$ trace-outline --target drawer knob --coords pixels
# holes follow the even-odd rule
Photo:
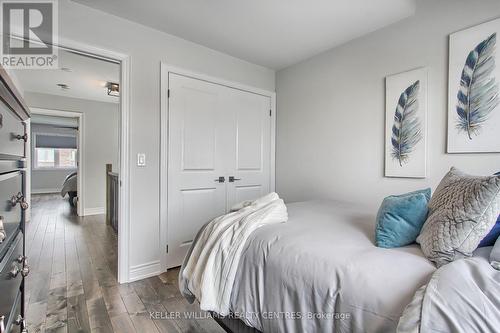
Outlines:
[[[24,140],[22,141],[27,142],[28,138],[28,137],[27,133],[22,134],[24,135],[17,135],[14,137],[18,140]]]
[[[28,276],[30,272],[30,268],[29,265],[25,264],[21,270],[21,274],[23,277],[27,277]]]
[[[20,271],[19,267],[16,265],[14,265],[12,269],[11,269],[9,273],[11,279],[16,278]]]
[[[21,315],[17,315],[19,316],[14,320],[14,324],[18,326],[22,329],[22,332],[25,332],[26,325],[25,320]]]
[[[11,203],[12,207],[15,207],[19,202],[22,209],[25,210],[29,208],[29,204],[28,203],[25,199],[24,195],[20,192],[16,195],[13,195],[11,199]]]
[[[7,235],[4,226],[4,217],[2,216],[0,216],[0,243],[2,243],[5,239]]]
[[[17,259],[16,257],[16,261],[19,263],[23,264],[27,264],[27,256],[19,255]]]

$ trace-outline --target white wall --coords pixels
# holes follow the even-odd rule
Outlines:
[[[184,40],[78,4],[67,0],[59,0],[59,34],[65,38],[130,55],[131,59],[131,90],[130,147],[131,178],[130,191],[130,264],[131,268],[160,262],[159,235],[160,111],[160,61],[194,71],[264,89],[275,90],[275,72]],[[137,152],[147,153],[147,166],[139,168],[135,165]]]
[[[80,112],[84,114],[84,147],[85,147],[83,159],[84,177],[84,212],[94,213],[100,211],[104,212],[105,204],[105,165],[109,163],[113,164],[113,169],[118,171],[119,151],[119,105],[114,103],[109,103],[44,94],[30,92],[26,92],[24,97],[29,107],[34,107],[67,111]],[[32,188],[36,189],[35,178],[33,175]],[[55,176],[49,173],[48,176]]]
[[[452,164],[472,174],[490,174],[495,171],[500,171],[500,154],[449,155],[445,153],[446,149],[448,38],[449,34],[500,16],[500,2],[496,0],[418,0],[415,16],[334,49],[277,73],[277,190],[288,202],[322,197],[361,203],[376,208],[384,196],[430,186],[434,187]],[[384,178],[384,123],[385,105],[384,76],[412,69],[420,66],[429,66],[428,151],[429,177],[425,180]]]
[[[76,168],[72,169],[37,169],[33,168],[34,161],[32,158],[31,173],[31,194],[44,193],[56,193],[61,191],[63,183],[67,175],[68,175],[76,171]],[[32,122],[31,125],[31,138],[34,138],[35,133],[54,134],[67,134],[78,137],[78,133],[76,129],[63,128],[52,125],[48,125],[36,124]],[[35,156],[33,140],[31,140],[31,156]]]

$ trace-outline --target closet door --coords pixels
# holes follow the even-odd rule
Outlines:
[[[228,207],[245,200],[253,200],[270,192],[270,151],[271,121],[270,111],[271,107],[271,101],[269,97],[233,89],[228,99],[228,103],[231,110],[231,129],[232,133],[230,162],[229,166],[227,194]]]
[[[226,212],[226,189],[228,157],[230,153],[227,148],[227,142],[231,140],[231,134],[228,130],[232,125],[227,106],[227,91],[218,85],[169,73],[169,87],[170,91],[169,106],[169,150],[168,173],[168,220],[167,235],[168,241],[167,268],[181,265],[182,261],[198,230],[208,221]]]
[[[270,172],[270,137],[271,131],[270,98],[217,84],[169,73],[169,126],[167,219],[168,217],[167,238],[168,245],[167,268],[179,266],[199,229],[213,218],[227,213],[232,205],[240,201],[255,199],[269,192]]]

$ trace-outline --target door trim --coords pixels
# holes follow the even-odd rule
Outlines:
[[[85,152],[84,139],[84,126],[85,128],[84,114],[80,112],[51,109],[32,107],[30,109],[31,113],[36,114],[42,115],[55,116],[67,118],[77,118],[78,124],[78,163],[77,170],[78,174],[77,181],[77,191],[78,195],[77,214],[79,216],[85,216],[84,203],[84,192],[85,194],[84,181],[85,173],[83,161],[83,157]],[[29,165],[29,171],[31,175],[32,162],[30,158]],[[32,149],[31,144],[34,140],[30,140],[30,155],[31,157]]]
[[[117,51],[81,42],[61,36],[59,36],[58,42],[52,45],[66,51],[120,64],[120,172],[119,170],[120,177],[119,204],[118,239],[118,275],[117,279],[119,283],[125,283],[129,282],[131,269],[130,264],[130,189],[130,120],[130,74],[131,70],[130,59],[130,55]],[[12,34],[11,37],[17,39],[24,40],[23,36]],[[40,41],[28,40],[33,43],[38,43]]]
[[[80,42],[60,36],[59,43],[55,46],[67,51],[95,58],[120,64],[120,157],[119,182],[120,180],[119,201],[118,246],[118,283],[129,283],[131,270],[130,263],[130,191],[130,102],[130,56],[120,52]]]
[[[168,98],[167,92],[169,88],[169,73],[175,74],[216,84],[264,96],[269,97],[271,101],[270,110],[271,108],[270,159],[270,181],[269,188],[271,192],[275,191],[275,154],[276,140],[275,136],[276,130],[276,94],[275,92],[249,86],[240,83],[219,78],[177,67],[161,62],[160,68],[161,72],[160,94],[161,102],[160,125],[161,144],[160,145],[160,231],[159,235],[160,251],[160,266],[162,272],[166,270],[167,264],[167,253],[166,253],[168,238],[168,154],[169,136],[168,129],[169,121]]]

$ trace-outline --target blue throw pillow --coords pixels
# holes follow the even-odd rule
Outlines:
[[[414,243],[421,230],[422,227],[426,220],[428,212],[428,204],[431,197],[431,188],[413,192],[401,195],[394,195],[385,198],[382,203],[377,215],[376,236],[376,246],[384,248],[391,248],[405,246]]]
[[[499,216],[496,223],[487,235],[483,238],[478,246],[478,247],[493,246],[500,235],[500,216]]]

